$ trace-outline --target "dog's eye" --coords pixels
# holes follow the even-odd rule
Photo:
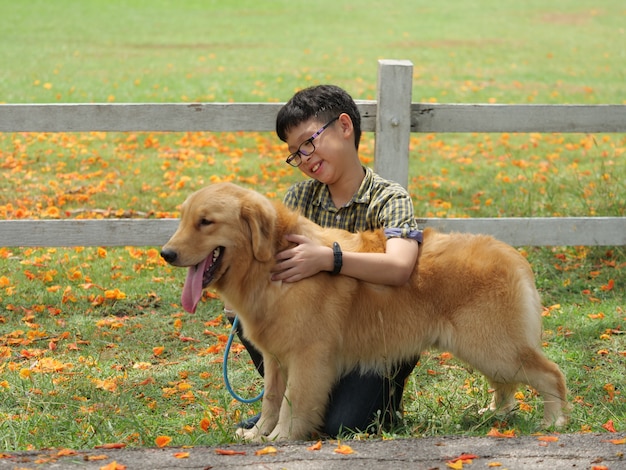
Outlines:
[[[214,222],[205,218],[202,218],[200,221],[200,225],[202,226],[206,226],[214,224],[212,223]]]

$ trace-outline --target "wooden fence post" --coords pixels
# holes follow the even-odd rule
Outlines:
[[[397,182],[406,188],[408,187],[409,146],[411,127],[412,80],[413,64],[407,60],[379,60],[377,91],[377,99],[378,107],[376,115],[375,154],[375,171],[383,177]]]

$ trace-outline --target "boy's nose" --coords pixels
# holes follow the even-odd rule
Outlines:
[[[311,159],[312,155],[312,154],[307,155],[301,154],[300,155],[301,161],[303,164],[307,164],[310,159]]]

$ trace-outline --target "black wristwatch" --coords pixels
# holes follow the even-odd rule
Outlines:
[[[335,275],[339,274],[342,268],[342,253],[340,245],[336,242],[334,242],[333,245],[333,249],[334,261],[333,270],[330,274]]]

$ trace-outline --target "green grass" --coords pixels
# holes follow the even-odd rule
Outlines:
[[[300,87],[329,81],[345,87],[358,99],[375,98],[377,62],[380,58],[410,59],[414,64],[414,101],[528,103],[624,103],[625,54],[623,45],[625,9],[617,0],[598,3],[582,0],[515,4],[491,1],[442,3],[365,1],[349,6],[323,0],[305,7],[300,2],[150,1],[30,1],[0,4],[0,101],[15,103],[50,102],[285,101]],[[234,423],[259,408],[234,402],[223,387],[220,358],[229,326],[219,318],[222,302],[207,295],[196,315],[185,314],[179,304],[184,272],[167,266],[158,258],[158,247],[125,248],[25,249],[0,248],[0,448],[8,450],[56,447],[87,448],[116,441],[136,446],[153,446],[158,435],[172,436],[172,446],[232,442]],[[121,133],[39,134],[0,134],[0,218],[96,217],[176,217],[179,205],[188,193],[216,180],[231,180],[277,199],[301,175],[284,164],[285,147],[270,133]],[[409,185],[418,217],[575,216],[625,216],[626,199],[625,135],[501,134],[412,135]],[[598,431],[610,420],[622,433],[626,427],[626,402],[622,383],[626,359],[625,312],[626,258],[625,247],[524,247],[545,304],[545,352],[561,366],[568,380],[574,409],[568,432]],[[405,396],[406,424],[391,435],[406,436],[457,434],[484,435],[495,425],[522,433],[536,432],[542,405],[532,390],[520,388],[518,411],[504,418],[477,414],[491,399],[483,377],[445,354],[425,353],[408,383]],[[232,364],[232,382],[241,394],[255,396],[261,384],[245,355],[236,352]],[[372,164],[374,143],[371,133],[362,142],[362,161]]]

